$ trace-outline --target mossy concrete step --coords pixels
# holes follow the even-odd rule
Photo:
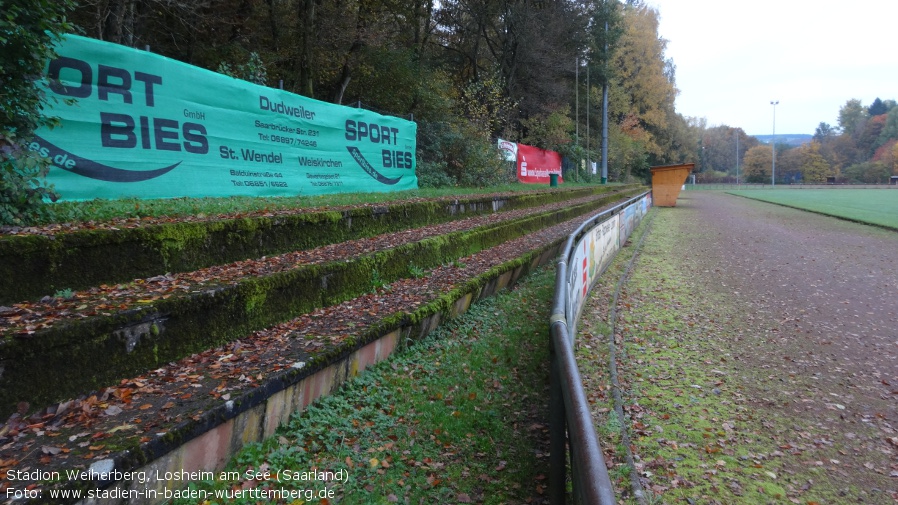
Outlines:
[[[26,337],[5,335],[0,343],[0,418],[15,412],[17,403],[24,401],[37,405],[47,404],[111,384],[122,377],[141,373],[195,352],[221,344],[320,307],[356,297],[371,290],[377,276],[383,283],[410,276],[409,264],[429,268],[584,214],[639,190],[597,198],[587,203],[490,226],[427,239],[345,261],[305,266],[264,277],[248,277],[237,283],[160,300],[139,307],[55,325]]]
[[[78,290],[102,284],[114,284],[174,272],[186,272],[218,264],[309,248],[482,214],[543,205],[621,189],[628,186],[602,186],[594,188],[583,188],[481,197],[423,200],[360,207],[343,210],[304,211],[240,218],[168,223],[134,228],[85,230],[47,235],[37,234],[0,236],[0,305],[39,298],[67,289]]]
[[[269,376],[260,384],[228,399],[218,399],[214,405],[206,405],[182,422],[156,427],[164,431],[149,437],[125,436],[130,431],[122,430],[102,440],[102,445],[118,448],[100,459],[78,457],[82,450],[71,441],[73,460],[53,467],[42,466],[49,475],[55,467],[84,470],[91,469],[131,476],[117,481],[90,481],[68,480],[62,470],[57,483],[38,482],[33,489],[42,497],[30,503],[48,503],[49,489],[105,489],[109,496],[131,496],[129,500],[110,500],[102,503],[156,504],[165,502],[165,491],[181,490],[187,483],[176,476],[197,472],[213,472],[221,469],[243,446],[268,438],[296,412],[301,412],[315,400],[334,391],[344,382],[397,351],[422,338],[445,321],[465,312],[471,304],[512,286],[536,267],[547,264],[556,258],[565,235],[541,243],[537,248],[496,266],[408,313],[387,318],[360,331],[359,336],[308,360],[303,367],[287,369]],[[66,436],[61,436],[59,444],[65,444]],[[22,481],[17,483],[24,486],[33,482]],[[95,426],[93,431],[105,429],[101,426]],[[18,467],[28,466],[24,460]]]

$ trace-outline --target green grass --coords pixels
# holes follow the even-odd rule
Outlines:
[[[548,469],[546,412],[548,372],[548,314],[553,292],[554,269],[544,267],[522,281],[517,288],[474,305],[467,313],[446,323],[421,342],[353,379],[337,392],[316,402],[266,441],[245,447],[229,464],[226,471],[238,472],[242,478],[191,483],[191,489],[212,491],[247,486],[246,469],[258,471],[341,471],[349,475],[348,482],[277,482],[272,479],[253,482],[258,488],[327,490],[333,493],[327,503],[316,496],[292,503],[376,504],[381,503],[537,503],[546,493]],[[257,503],[249,498],[226,503]],[[198,503],[181,499],[175,503]]]
[[[780,503],[787,496],[763,471],[781,472],[776,463],[765,460],[763,467],[754,455],[771,451],[756,440],[751,412],[733,399],[711,393],[712,388],[730,389],[713,370],[723,366],[719,349],[707,339],[708,327],[713,325],[715,333],[727,330],[707,319],[709,305],[718,314],[735,315],[731,309],[710,293],[695,290],[669,252],[678,248],[673,232],[672,213],[664,212],[656,219],[635,270],[631,273],[621,299],[626,308],[618,316],[616,327],[623,337],[618,348],[622,388],[628,419],[623,421],[628,428],[641,476],[651,484],[645,491],[651,503]],[[605,414],[608,425],[613,417],[613,402],[610,394],[601,394],[601,387],[610,383],[607,373],[607,326],[593,323],[602,317],[601,312],[635,247],[623,250],[600,280],[581,320],[577,362],[594,364],[585,381],[588,393]],[[615,463],[609,467],[623,503],[639,503],[630,493],[622,449],[618,448]],[[608,428],[599,430],[604,447],[612,447],[621,437]],[[634,233],[633,244],[645,230],[645,221]]]
[[[731,191],[727,192],[736,195],[823,214],[849,220],[891,228],[898,229],[898,190],[890,189],[850,189],[835,188],[831,189],[792,189]]]
[[[365,203],[387,203],[402,200],[456,196],[460,197],[496,193],[521,193],[549,189],[548,185],[515,183],[485,188],[429,188],[398,192],[352,193],[312,196],[280,197],[186,198],[147,200],[134,199],[112,200],[94,200],[78,202],[62,202],[50,204],[47,220],[41,224],[87,221],[106,221],[125,218],[199,216],[208,216],[317,207],[353,205]],[[596,185],[583,183],[565,183],[561,189],[569,189]]]

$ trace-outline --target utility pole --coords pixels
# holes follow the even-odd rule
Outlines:
[[[575,146],[579,145],[578,144],[579,136],[579,60],[578,56],[575,60]]]
[[[579,57],[575,57],[575,149],[575,153],[579,152],[579,130]],[[580,159],[575,161],[575,179],[576,177],[576,171],[579,169]]]
[[[608,24],[606,20],[605,25],[605,34],[606,34],[604,47],[605,55],[603,59],[603,65],[606,69],[603,73],[603,105],[602,112],[603,116],[602,123],[602,156],[601,179],[601,184],[606,184],[608,177],[608,166],[607,162],[608,154],[608,93],[607,62],[607,55],[608,49],[607,40]]]

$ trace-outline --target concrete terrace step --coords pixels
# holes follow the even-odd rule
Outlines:
[[[465,310],[469,304],[508,285],[535,266],[553,260],[561,241],[583,218],[576,217],[561,224],[543,226],[514,239],[436,267],[422,276],[392,280],[392,290],[382,289],[316,309],[201,352],[139,374],[117,376],[107,387],[52,405],[27,418],[13,417],[0,431],[0,478],[7,470],[85,468],[156,472],[218,468],[243,444],[269,436],[280,423],[361,370],[429,332],[443,320]],[[123,490],[176,488],[179,483],[162,479],[145,485],[130,480],[114,484]],[[63,473],[56,487],[91,488],[109,483],[67,481]],[[37,484],[47,499],[48,484]],[[141,499],[130,503],[154,503],[161,500]]]
[[[129,286],[107,286],[78,294],[67,305],[51,299],[46,305],[17,304],[0,314],[3,337],[0,346],[0,416],[10,415],[22,401],[39,406],[112,384],[120,377],[155,369],[159,365],[228,341],[321,307],[361,295],[380,282],[388,282],[413,275],[412,268],[425,269],[585,213],[613,200],[616,196],[604,196],[462,220],[453,224],[454,233],[439,227],[414,231],[399,239],[388,233],[373,247],[347,247],[341,258],[339,247],[297,255],[284,255],[273,261],[239,262],[197,273],[140,280]]]
[[[180,218],[172,222],[161,219],[132,219],[113,222],[75,225],[56,225],[39,228],[5,228],[0,231],[0,305],[27,300],[35,300],[62,290],[82,290],[102,284],[113,284],[175,272],[186,272],[219,264],[310,248],[450,221],[464,217],[532,207],[584,197],[592,194],[627,188],[623,186],[534,192],[455,198],[425,199],[348,207],[295,209],[288,211],[266,211],[230,216]]]

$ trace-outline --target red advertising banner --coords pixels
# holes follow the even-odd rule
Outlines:
[[[526,183],[537,183],[548,184],[550,181],[550,174],[558,174],[558,179],[559,183],[563,182],[561,175],[561,156],[556,152],[522,144],[517,144],[517,177],[519,181]]]

